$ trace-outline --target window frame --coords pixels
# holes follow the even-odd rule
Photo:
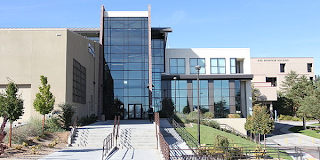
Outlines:
[[[210,58],[210,71],[211,69],[210,73],[213,74],[226,74],[226,59],[224,58]],[[219,64],[219,60],[224,60],[224,66]],[[213,65],[212,60],[216,60],[216,64],[218,65],[215,66]],[[217,73],[214,73],[213,70],[214,67],[218,68],[217,69]],[[220,73],[220,69],[223,68],[224,68],[224,73]]]
[[[185,66],[186,62],[185,64],[185,58],[171,58],[169,60],[169,66],[170,74],[185,74]],[[184,63],[183,66],[180,66],[178,62],[179,59],[181,60],[182,59]],[[176,60],[177,62],[178,63],[174,66],[172,66],[171,60]],[[183,72],[179,72],[179,67],[183,67]],[[175,67],[176,68],[176,72],[172,72],[172,67]]]
[[[191,66],[191,60],[196,60],[197,64],[196,62],[196,65],[199,65],[199,60],[203,60],[204,64],[202,65],[204,66],[200,65],[201,69],[200,68],[199,74],[206,74],[205,65],[206,65],[205,62],[205,58],[190,58],[189,60],[190,74],[197,74],[197,71],[195,70],[195,66]]]

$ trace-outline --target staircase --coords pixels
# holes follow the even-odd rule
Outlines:
[[[102,147],[104,138],[110,133],[112,132],[112,128],[111,127],[105,128],[107,127],[91,126],[85,126],[87,127],[78,128],[73,140],[72,145],[74,147]]]
[[[125,129],[121,129],[120,140],[120,144],[122,145],[122,149],[124,147],[130,149],[131,147],[135,149],[157,149],[157,142],[155,129],[141,129],[131,128],[127,128]]]

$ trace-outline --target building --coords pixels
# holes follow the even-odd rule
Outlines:
[[[284,81],[286,76],[291,70],[297,72],[297,74],[307,76],[311,80],[315,79],[315,76],[313,68],[314,62],[314,58],[308,57],[299,57],[293,58],[295,57],[272,58],[267,58],[263,57],[261,58],[251,58],[251,72],[254,76],[252,82],[255,88],[259,89],[261,93],[261,97],[259,98],[259,102],[264,104],[268,106],[272,109],[272,102],[277,101],[277,93],[281,88],[282,81]]]
[[[100,28],[89,28],[17,29],[0,29],[0,42],[2,49],[0,53],[0,66],[5,69],[0,71],[0,75],[5,75],[0,81],[1,90],[5,88],[7,81],[5,77],[9,77],[17,83],[25,101],[25,114],[21,120],[25,120],[35,113],[32,104],[40,84],[40,75],[47,76],[53,93],[56,97],[56,104],[63,103],[74,103],[77,109],[77,116],[79,117],[95,114],[101,120],[113,118],[114,115],[120,115],[124,119],[141,119],[146,118],[148,108],[153,107],[157,111],[182,112],[184,108],[192,110],[197,109],[197,74],[196,65],[202,67],[199,71],[200,87],[200,99],[199,103],[201,110],[213,112],[216,117],[225,117],[229,114],[240,114],[243,118],[252,112],[251,97],[251,80],[253,76],[250,70],[250,48],[206,48],[170,49],[166,47],[168,36],[173,30],[169,27],[151,27],[151,10],[145,11],[106,11],[102,5]]]
[[[239,114],[243,117],[245,117],[252,112],[250,95],[251,91],[251,80],[253,76],[250,71],[250,49],[246,48],[193,48],[189,49],[166,49],[165,60],[165,74],[162,74],[162,89],[168,91],[163,93],[163,100],[167,97],[171,98],[176,107],[176,112],[182,112],[184,107],[187,106],[192,110],[196,108],[198,103],[197,82],[197,71],[194,66],[199,65],[201,68],[199,72],[200,88],[200,96],[199,106],[206,111],[213,112],[216,118],[225,118],[229,114]]]
[[[30,29],[0,29],[0,42],[1,46],[0,55],[0,75],[2,75],[0,79],[0,90],[4,91],[10,79],[17,84],[19,88],[19,93],[24,101],[24,113],[19,121],[25,122],[31,117],[40,115],[34,110],[33,103],[36,93],[39,93],[40,79],[41,75],[48,77],[48,82],[51,86],[51,91],[56,98],[55,109],[58,109],[57,104],[64,103],[74,103],[76,110],[76,116],[81,117],[93,114],[97,115],[101,114],[102,109],[98,107],[98,83],[99,70],[100,44],[85,38],[65,28],[34,28]]]
[[[154,107],[155,112],[160,110],[182,112],[183,108],[187,106],[193,111],[197,103],[197,89],[195,86],[197,78],[195,65],[199,65],[202,67],[200,71],[201,95],[200,105],[203,110],[214,112],[216,117],[225,117],[229,114],[240,114],[244,117],[251,112],[251,102],[250,98],[251,88],[250,80],[254,77],[250,74],[250,49],[167,49],[165,44],[169,33],[173,31],[168,27],[151,27],[150,11],[106,11],[102,7],[103,23],[103,41],[105,61],[109,69],[114,82],[114,98],[116,99],[119,113],[124,119],[137,119],[146,117],[146,112],[150,106]],[[176,80],[172,79],[176,76]]]

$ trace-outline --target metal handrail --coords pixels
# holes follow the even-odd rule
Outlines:
[[[159,131],[158,136],[159,134],[160,149],[161,154],[163,155],[165,160],[169,160],[170,158],[170,150],[171,150],[168,144],[161,133]]]
[[[102,160],[104,160],[107,155],[108,155],[110,151],[117,147],[117,141],[119,136],[120,120],[120,116],[115,116],[114,121],[113,132],[111,133],[104,139],[103,144]]]
[[[68,137],[68,146],[71,146],[72,144],[73,139],[74,141],[74,135],[76,134],[77,130],[77,123],[78,117],[75,118],[77,119],[75,119],[72,127],[70,133]]]
[[[234,128],[227,124],[220,124],[220,129],[224,129],[223,128],[227,130],[231,130],[230,131],[235,133],[236,134],[241,136],[247,138],[248,136],[242,133]],[[222,127],[223,126],[225,127]]]
[[[114,138],[113,133],[111,133],[104,139],[103,144],[103,149],[102,156],[102,160],[104,160],[104,158],[108,155],[109,151],[113,149],[114,147],[115,142],[114,144]]]
[[[168,120],[172,127],[174,128],[184,141],[186,141],[187,145],[192,149],[195,148],[199,148],[200,144],[198,142],[185,128],[180,126],[179,123],[177,123],[174,119],[174,118],[169,115],[168,116]]]

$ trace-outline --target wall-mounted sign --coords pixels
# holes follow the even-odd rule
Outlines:
[[[290,60],[286,59],[258,59],[258,62],[287,62]]]

